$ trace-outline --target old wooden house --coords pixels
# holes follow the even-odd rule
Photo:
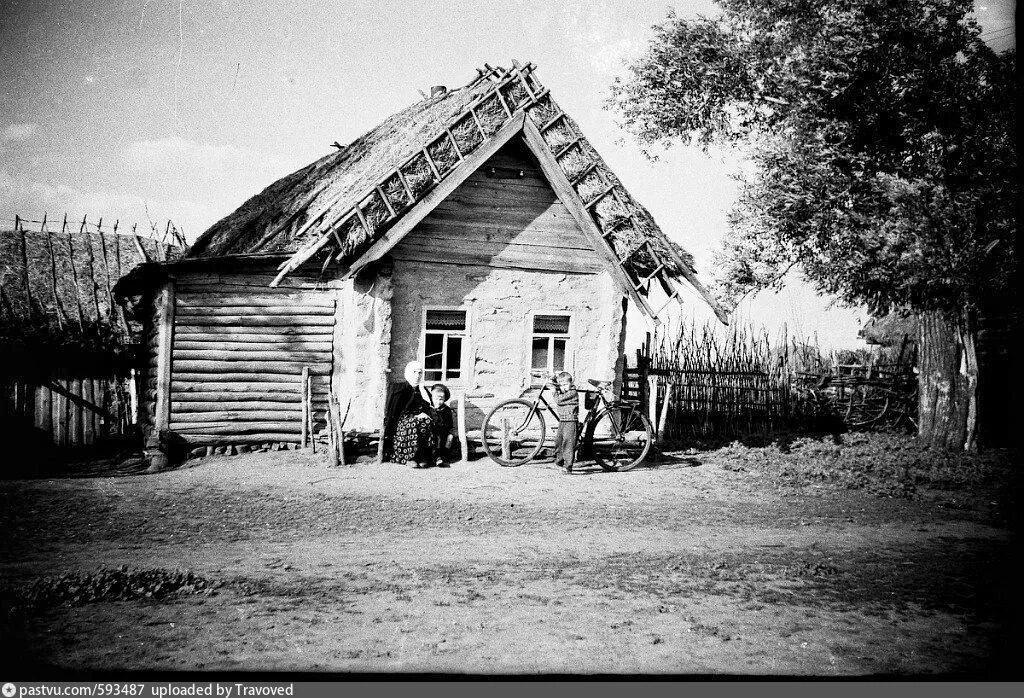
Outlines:
[[[151,309],[151,354],[145,417],[155,431],[170,429],[194,448],[209,445],[294,443],[300,438],[304,367],[312,375],[313,430],[324,429],[330,393],[347,414],[344,429],[371,432],[381,427],[387,382],[401,378],[406,362],[423,361],[426,380],[443,382],[464,399],[468,428],[477,427],[490,405],[521,390],[538,373],[564,368],[586,376],[619,376],[623,364],[626,303],[633,302],[651,318],[690,285],[720,312],[697,280],[689,256],[662,233],[645,208],[630,195],[537,78],[533,64],[507,70],[488,67],[459,89],[433,88],[431,96],[399,112],[354,142],[275,182],[204,233],[180,262],[150,265],[121,283],[121,292],[141,296]]]

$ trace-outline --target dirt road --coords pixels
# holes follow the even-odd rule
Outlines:
[[[486,460],[420,471],[379,463],[334,470],[302,451],[203,459],[181,469],[154,475],[0,482],[0,586],[4,601],[2,628],[10,670],[39,664],[79,669],[678,673],[829,675],[965,673],[983,677],[1010,670],[1007,647],[1016,546],[1006,521],[1006,503],[949,492],[920,492],[908,501],[834,483],[795,480],[768,454],[733,448],[664,461],[656,467],[609,475],[591,469],[570,478],[544,464],[504,470]],[[65,586],[39,578],[119,567],[190,570],[217,589],[128,600],[86,596],[33,605],[25,602],[26,589]],[[827,458],[859,458],[853,446]],[[824,456],[810,450],[803,460],[815,464]]]

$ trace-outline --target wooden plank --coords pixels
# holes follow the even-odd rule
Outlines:
[[[157,297],[157,322],[159,337],[156,374],[157,378],[156,399],[156,407],[154,415],[154,428],[158,433],[168,427],[170,410],[170,395],[172,371],[172,351],[174,336],[175,312],[175,291],[173,279],[162,284]]]
[[[570,184],[566,176],[532,121],[526,121],[523,128],[524,142],[537,158],[558,197],[573,216],[584,233],[589,238],[594,249],[601,253],[606,259],[606,267],[628,297],[633,300],[644,314],[656,324],[660,324],[660,320],[653,314],[648,304],[635,290],[631,281],[619,264],[618,258],[603,237],[599,228],[589,213],[585,210],[577,192]]]
[[[515,260],[511,261],[496,257],[476,259],[468,256],[456,259],[447,259],[442,264],[464,267],[468,269],[478,269],[482,267],[559,273],[585,275],[591,275],[595,273],[594,269],[587,267],[579,267],[573,268],[564,264],[559,266],[549,265],[535,261]],[[436,253],[403,251],[400,255],[396,253],[394,259],[406,262],[414,262],[418,264],[439,264]]]
[[[37,408],[36,411],[37,416],[35,425],[52,438],[53,432],[52,409],[52,393],[46,385],[37,386],[36,403]]]
[[[370,248],[351,265],[343,278],[349,278],[368,264],[379,259],[404,237],[440,203],[444,200],[475,171],[506,143],[523,128],[525,114],[521,113],[499,130],[490,140],[482,144],[472,153],[441,182],[437,185],[388,230],[376,240]]]
[[[82,421],[82,443],[85,445],[92,445],[95,441],[95,411],[79,409]],[[90,378],[86,378],[81,381],[82,397],[84,401],[95,404],[95,394],[93,380]]]
[[[83,409],[73,398],[77,398],[81,401],[82,389],[82,382],[80,378],[74,378],[69,381],[69,387],[68,391],[73,397],[69,399],[69,413],[68,444],[71,446],[77,446],[82,444]]]
[[[467,203],[459,200],[449,200],[440,205],[430,218],[439,222],[464,221],[479,224],[510,226],[521,229],[532,227],[556,230],[575,230],[580,228],[569,209],[553,201],[543,210],[524,208],[517,205],[503,205],[499,203],[483,204],[476,202]]]
[[[574,235],[557,235],[544,231],[535,231],[531,230],[519,231],[487,227],[454,229],[446,227],[432,225],[428,227],[421,225],[415,232],[407,237],[403,244],[407,241],[427,242],[432,240],[454,246],[462,244],[472,245],[476,243],[509,244],[555,250],[562,254],[581,252],[596,254],[583,234],[578,232]]]
[[[53,442],[59,446],[67,446],[67,399],[62,393],[58,392],[52,394],[52,426]],[[51,383],[63,386],[64,380],[54,378]]]
[[[348,368],[345,364],[344,347],[347,334],[353,330],[345,325],[345,299],[350,290],[336,290],[334,334],[332,340],[332,370],[330,380],[330,390],[333,400],[340,402],[345,398],[342,393],[345,382],[345,372]],[[335,416],[340,420],[335,425],[338,434],[342,434],[347,413],[343,418],[336,411]],[[343,444],[339,441],[337,448],[340,454]],[[351,396],[347,396],[350,405]],[[343,455],[339,457],[343,460]]]
[[[407,259],[431,256],[440,263],[460,262],[464,261],[488,265],[493,261],[501,261],[510,265],[520,265],[524,268],[577,273],[598,273],[604,269],[604,263],[600,256],[593,252],[568,249],[559,249],[536,246],[523,246],[511,244],[476,242],[460,246],[441,241],[424,238],[419,240],[406,240],[391,252],[396,259]]]

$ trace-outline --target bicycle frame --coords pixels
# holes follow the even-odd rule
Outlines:
[[[539,409],[542,403],[557,424],[559,417],[557,412],[545,398],[544,393],[550,387],[548,383],[544,383],[536,397],[532,402],[532,407],[526,414],[521,424],[512,431],[513,435],[518,435],[525,429]],[[609,407],[617,405],[619,401],[611,402],[606,400],[602,390],[585,389],[578,389],[578,392],[597,393],[598,397],[598,402],[593,409],[589,410],[585,419],[578,423],[580,436],[584,435],[588,426],[596,421]],[[524,398],[533,388],[532,386],[520,392],[519,398]],[[576,446],[577,453],[586,439],[578,438]],[[619,425],[613,423],[613,428],[617,431],[614,435],[616,438],[620,436]]]

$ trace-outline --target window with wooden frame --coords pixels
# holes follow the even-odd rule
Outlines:
[[[463,357],[467,334],[467,310],[463,308],[457,309],[429,309],[425,309],[422,344],[422,362],[424,367],[423,380],[427,382],[457,382],[463,380]]]
[[[570,335],[570,314],[538,314],[533,316],[531,359],[531,377],[538,378],[564,370],[569,370],[568,360]]]

